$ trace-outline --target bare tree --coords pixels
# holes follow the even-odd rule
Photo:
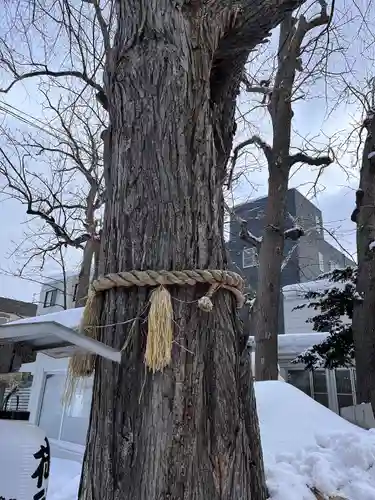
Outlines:
[[[105,171],[107,193],[102,241],[102,265],[104,273],[148,269],[224,269],[227,265],[223,230],[224,208],[222,187],[227,175],[226,168],[232,145],[236,99],[244,66],[250,52],[298,1],[286,0],[242,0],[236,3],[220,0],[213,2],[163,2],[158,5],[138,0],[110,2],[116,10],[116,34],[112,41],[99,1],[92,0],[92,5],[103,35],[106,60],[102,101],[108,109],[109,124],[105,137],[105,148],[108,155]],[[120,498],[138,500],[165,498],[225,499],[240,498],[264,500],[266,495],[257,420],[246,337],[242,335],[236,316],[234,299],[226,289],[217,290],[214,309],[210,314],[199,313],[195,301],[206,288],[202,287],[171,287],[174,299],[175,334],[181,347],[174,351],[171,365],[162,373],[150,375],[143,366],[145,322],[128,320],[141,317],[149,302],[150,289],[116,289],[104,294],[101,315],[100,341],[118,348],[129,342],[120,367],[102,358],[96,361],[92,413],[79,496],[81,500]],[[79,78],[89,84],[86,73],[80,70]],[[59,4],[71,5],[67,0]]]
[[[259,267],[256,299],[253,309],[252,321],[256,339],[256,380],[277,380],[278,376],[277,364],[278,360],[277,337],[278,333],[281,275],[285,239],[297,240],[303,233],[302,228],[296,226],[286,229],[286,201],[290,171],[297,163],[323,167],[332,163],[332,158],[317,151],[312,155],[305,151],[292,152],[292,136],[293,102],[295,98],[296,87],[301,85],[301,81],[296,82],[296,77],[299,73],[304,80],[302,57],[316,39],[309,36],[315,29],[322,26],[326,29],[330,21],[326,1],[319,1],[320,13],[308,20],[303,13],[296,17],[290,12],[281,23],[277,56],[277,66],[274,82],[270,79],[257,82],[244,75],[244,83],[248,92],[262,94],[262,104],[266,106],[271,119],[273,140],[271,145],[256,135],[240,143],[235,147],[231,158],[228,182],[229,187],[237,160],[242,151],[252,145],[260,149],[265,157],[269,173],[267,205],[264,218],[264,230],[262,238],[256,238],[244,227],[241,233],[242,238],[257,249],[259,257]]]
[[[75,304],[80,307],[87,293],[95,254],[99,255],[100,235],[100,212],[104,204],[104,188],[101,131],[104,123],[102,114],[97,105],[88,103],[81,95],[79,99],[70,97],[69,101],[61,99],[55,105],[50,97],[51,90],[43,92],[53,122],[58,122],[54,128],[47,133],[20,133],[15,134],[14,130],[3,130],[4,145],[0,147],[0,184],[3,195],[19,200],[24,206],[31,222],[31,228],[22,244],[18,246],[16,254],[27,255],[18,274],[22,276],[36,259],[41,271],[44,267],[46,258],[60,254],[62,248],[73,248],[83,253]]]

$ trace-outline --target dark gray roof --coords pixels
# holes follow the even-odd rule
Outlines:
[[[27,317],[36,316],[37,306],[38,305],[31,303],[3,297],[0,297],[0,312],[14,314],[20,317]]]

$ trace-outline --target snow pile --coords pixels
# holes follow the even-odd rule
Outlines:
[[[47,500],[77,500],[81,471],[81,464],[77,462],[63,459],[52,458],[51,463],[51,468]]]
[[[375,500],[375,431],[365,431],[346,421],[289,384],[276,382],[256,382],[255,387],[268,489],[270,494],[270,500],[316,500],[316,496],[310,491],[313,487],[327,496],[343,498],[349,500]],[[79,485],[81,464],[54,458],[52,464],[48,500],[76,500]]]
[[[256,397],[264,455],[276,455],[281,452],[294,453],[302,449],[316,444],[316,435],[321,433],[328,434],[339,432],[347,433],[354,432],[363,433],[365,432],[314,400],[290,384],[276,381],[272,382],[256,382],[255,387]]]
[[[349,500],[375,500],[375,432],[362,430],[321,405],[291,385],[280,382],[257,382],[255,386],[268,489],[272,500],[317,500],[310,488],[316,487],[319,491],[331,496],[338,495]]]
[[[301,450],[296,453],[281,453],[265,460],[267,483],[271,500],[317,500],[310,488],[314,487],[329,497],[336,497],[354,500],[375,500],[375,433],[371,431],[359,436],[357,432],[347,433],[338,432],[330,435],[317,436],[315,445]]]

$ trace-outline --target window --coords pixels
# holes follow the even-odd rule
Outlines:
[[[319,269],[322,272],[324,272],[324,261],[323,254],[319,252],[318,253]]]
[[[73,302],[77,301],[76,300],[78,289],[78,284],[77,282],[74,286],[73,295]]]
[[[328,395],[327,385],[326,374],[324,370],[314,370],[312,373],[313,398],[321,404],[327,407],[329,406]]]
[[[336,369],[335,372],[337,395],[338,408],[340,409],[346,407],[356,404],[355,389],[355,382],[351,372],[355,373],[354,370],[346,369]]]
[[[91,405],[93,380],[92,379],[88,379],[80,384],[75,391],[70,404],[65,406],[62,422],[60,439],[64,441],[85,445],[89,421]]]
[[[92,388],[93,382],[91,378],[84,381],[77,387],[73,396],[70,405],[62,402],[65,386],[66,374],[48,374],[46,377],[38,425],[46,432],[48,438],[65,441],[81,445],[85,444],[91,406]]]
[[[336,262],[332,260],[330,260],[329,263],[329,271],[331,272],[339,267],[337,263],[338,262]]]
[[[59,374],[52,375],[47,375],[45,381],[44,390],[39,418],[39,425],[45,432],[48,438],[57,439],[59,438],[62,414],[63,413],[62,398],[65,380],[65,375]]]
[[[314,399],[321,404],[327,407],[329,406],[327,383],[325,370],[317,370],[310,372],[304,369],[290,369],[288,372],[287,382],[296,387],[306,394]]]
[[[313,395],[311,392],[310,373],[306,370],[288,370],[287,382],[296,387],[309,396]]]
[[[243,250],[242,259],[243,257],[243,268],[256,267],[258,266],[258,258],[257,253],[255,248],[250,247]]]
[[[57,291],[57,289],[51,289],[46,292],[44,302],[44,307],[50,307],[56,305]]]

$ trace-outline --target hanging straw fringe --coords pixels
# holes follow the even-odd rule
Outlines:
[[[68,371],[63,394],[62,402],[66,404],[70,404],[74,393],[75,393],[80,383],[83,379],[92,375],[94,370],[96,355],[89,353],[75,353],[69,360]],[[84,310],[79,331],[88,337],[93,339],[98,340],[98,328],[101,310],[102,297],[90,288]]]
[[[152,292],[150,302],[150,309],[148,317],[148,331],[145,355],[145,364],[152,372],[161,371],[170,364],[173,338],[173,308],[170,294],[165,287],[161,286]]]
[[[166,289],[166,285],[193,286],[199,283],[209,283],[210,287],[207,293],[197,301],[198,307],[205,312],[209,312],[213,310],[212,296],[220,288],[228,289],[235,295],[238,308],[242,307],[245,301],[243,293],[244,283],[242,278],[236,273],[229,271],[212,270],[158,271],[147,270],[149,271],[134,271],[109,274],[94,281],[91,286],[85,308],[81,324],[80,331],[89,337],[98,340],[99,322],[103,292],[113,288],[122,287],[129,288],[134,286],[143,287],[158,287],[151,293],[148,321],[148,331],[145,356],[145,364],[152,372],[161,371],[170,364],[173,338],[173,310],[170,292]],[[70,360],[64,398],[65,402],[69,402],[73,393],[77,387],[78,380],[93,374],[96,355],[76,353]]]

